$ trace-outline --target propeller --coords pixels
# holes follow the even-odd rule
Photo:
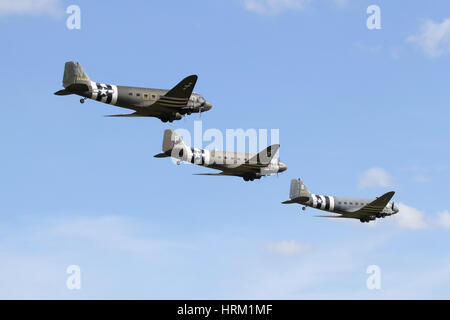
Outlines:
[[[394,211],[394,202],[392,202],[392,206],[391,207],[392,211]]]

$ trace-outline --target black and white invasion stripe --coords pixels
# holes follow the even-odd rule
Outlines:
[[[117,86],[113,85],[106,84],[93,82],[91,80],[91,88],[92,94],[91,99],[102,102],[115,105],[117,103],[118,91]]]
[[[325,196],[321,195],[311,194],[312,202],[312,207],[323,210],[330,211],[334,211],[335,203],[334,197],[330,196]]]

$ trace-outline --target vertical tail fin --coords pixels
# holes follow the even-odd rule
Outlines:
[[[163,152],[154,156],[154,157],[161,158],[168,157],[176,155],[183,158],[188,149],[182,140],[175,131],[170,129],[165,129],[163,137],[162,150]]]
[[[185,145],[183,141],[174,130],[168,129],[167,128],[164,132],[163,142],[162,147],[162,151],[165,152],[171,151],[174,147],[178,145],[182,146],[186,146]]]
[[[303,198],[309,199],[310,195],[310,194],[305,185],[301,179],[293,179],[291,180],[290,191],[290,199]]]
[[[66,62],[65,67],[63,79],[63,84],[64,88],[66,88],[74,84],[84,84],[88,85],[90,84],[90,80],[87,74],[79,63],[70,61],[71,62]]]

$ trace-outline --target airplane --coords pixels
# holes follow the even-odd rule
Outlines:
[[[177,164],[179,164],[183,161],[223,171],[219,173],[201,173],[195,175],[228,176],[236,176],[241,177],[246,181],[252,181],[268,175],[276,174],[287,170],[286,164],[282,163],[279,158],[274,157],[279,148],[279,144],[272,145],[257,154],[231,152],[225,151],[210,150],[188,147],[185,144],[175,131],[168,129],[164,131],[162,148],[162,152],[153,157],[160,158],[170,157],[178,159]]]
[[[86,99],[90,99],[124,108],[130,109],[136,112],[129,114],[106,115],[109,117],[154,117],[158,118],[163,122],[178,120],[182,119],[186,114],[197,113],[208,111],[212,108],[212,104],[204,99],[201,95],[192,92],[197,80],[197,75],[192,75],[185,78],[170,90],[134,87],[120,86],[101,83],[91,81],[79,62],[66,62],[63,79],[63,87],[65,88],[54,93],[56,95],[62,96],[74,94],[81,96],[80,103],[84,103]]]
[[[308,191],[301,179],[292,179],[290,186],[290,199],[281,203],[284,204],[298,203],[303,205],[302,210],[306,210],[306,207],[310,207],[329,212],[335,213],[339,215],[332,215],[318,216],[316,217],[339,218],[351,218],[358,219],[363,223],[371,221],[377,218],[384,218],[395,214],[399,212],[399,209],[395,206],[394,202],[389,202],[395,193],[394,191],[388,192],[375,199],[345,198],[313,194]]]

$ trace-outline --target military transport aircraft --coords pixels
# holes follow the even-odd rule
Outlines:
[[[304,210],[308,207],[312,207],[318,209],[338,214],[339,215],[319,216],[317,217],[342,218],[351,218],[358,219],[362,222],[368,222],[377,218],[383,218],[398,213],[399,209],[394,204],[394,202],[389,202],[393,196],[395,192],[391,191],[375,199],[348,198],[344,198],[329,196],[318,195],[310,193],[309,192],[301,179],[292,179],[290,187],[290,200],[282,202],[284,204],[298,203],[303,205],[302,209]]]
[[[75,94],[83,97],[79,102],[84,103],[86,98],[133,110],[136,112],[129,114],[108,115],[114,117],[154,117],[158,118],[163,122],[179,120],[186,114],[206,112],[212,108],[212,104],[204,99],[201,95],[192,92],[197,80],[197,75],[192,75],[185,78],[170,90],[120,86],[92,82],[84,70],[78,62],[66,62],[63,80],[63,85],[65,89],[54,93],[56,95],[66,95]]]
[[[263,176],[271,175],[277,173],[287,170],[287,166],[274,156],[277,152],[279,148],[278,144],[272,145],[257,154],[242,153],[223,151],[198,149],[186,146],[182,140],[174,130],[166,129],[164,133],[162,148],[163,153],[156,154],[154,157],[159,158],[172,157],[178,159],[177,165],[183,161],[223,171],[219,173],[201,173],[196,175],[231,176],[236,176],[241,177],[246,181],[252,181],[255,179],[259,179]]]

